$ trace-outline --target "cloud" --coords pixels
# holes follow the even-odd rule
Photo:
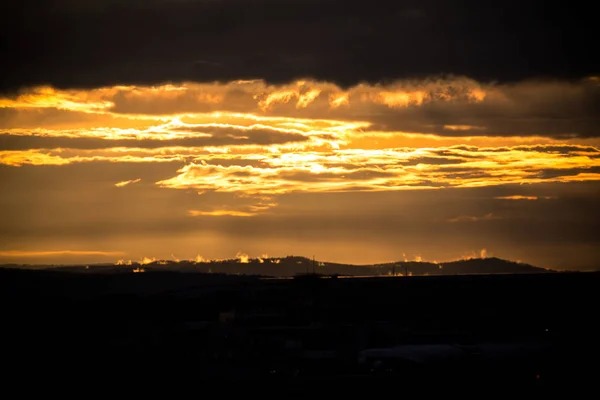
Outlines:
[[[472,222],[487,221],[501,218],[497,216],[496,216],[492,213],[491,213],[481,216],[472,216],[464,215],[453,218],[448,219],[445,221],[451,223],[468,222]]]
[[[239,251],[236,255],[236,257],[239,261],[239,263],[245,264],[249,263],[249,258],[248,254],[240,252]]]
[[[205,147],[201,148],[169,147],[155,149],[111,148],[98,150],[70,149],[12,151],[0,151],[0,164],[15,166],[65,165],[104,162],[133,164],[176,163],[182,165],[175,176],[156,181],[159,187],[235,193],[280,194],[295,192],[390,191],[413,189],[434,189],[438,188],[490,186],[510,184],[537,184],[548,182],[596,181],[600,179],[600,151],[594,147],[577,145],[519,145],[510,147],[442,146],[427,148],[348,149],[320,148],[315,144],[306,148],[283,145],[276,148],[260,146]]]
[[[444,125],[443,129],[449,131],[465,131],[480,130],[484,130],[487,128],[479,126],[463,125]]]
[[[241,129],[231,128],[227,129],[206,127],[203,134],[198,132],[179,130],[165,133],[163,139],[160,134],[148,133],[142,131],[126,134],[139,136],[125,139],[106,137],[70,137],[60,136],[62,132],[48,132],[50,136],[24,135],[15,135],[0,133],[0,147],[4,150],[53,149],[61,148],[80,149],[132,148],[151,149],[174,147],[215,147],[253,145],[273,145],[308,141],[311,137],[297,132],[279,132],[266,129]],[[120,135],[114,131],[109,134]],[[95,132],[100,136],[102,132]]]
[[[23,151],[0,151],[0,164],[12,166],[31,165],[65,165],[72,162],[59,156],[55,156],[47,153],[34,150],[27,150]]]
[[[213,190],[220,192],[278,194],[294,192],[378,191],[391,191],[411,189],[428,189],[456,187],[471,187],[552,182],[597,181],[600,177],[596,170],[600,160],[589,157],[589,149],[585,149],[586,156],[581,156],[580,148],[569,146],[572,151],[566,153],[545,151],[544,147],[484,148],[459,146],[446,148],[426,149],[350,150],[336,150],[325,153],[284,154],[264,155],[260,158],[261,164],[253,166],[223,165],[192,163],[182,167],[174,178],[156,182],[159,186],[177,189]],[[547,175],[546,170],[551,166],[553,173]],[[437,157],[441,151],[445,156]]]
[[[288,140],[302,140],[302,125],[312,125],[312,131],[320,130],[322,134],[333,133],[387,132],[437,135],[443,137],[504,137],[597,138],[599,119],[596,112],[600,96],[600,87],[591,79],[575,81],[546,80],[526,81],[510,84],[488,83],[461,76],[442,76],[419,79],[401,80],[380,84],[360,84],[345,89],[331,82],[304,80],[274,86],[261,80],[220,83],[186,83],[155,86],[117,86],[86,90],[60,90],[46,87],[29,89],[17,96],[0,98],[0,108],[12,122],[7,133],[20,134],[15,128],[36,127],[27,119],[48,125],[35,110],[47,113],[49,109],[70,113],[70,117],[60,116],[70,128],[55,132],[45,131],[21,131],[20,135],[84,137],[111,139],[196,139],[199,145],[233,144],[227,130],[246,130],[247,136],[234,132],[233,137],[248,136],[249,142],[263,144],[285,140],[282,134],[289,134]],[[198,116],[207,122],[194,127],[180,121]],[[251,126],[240,124],[245,119],[253,122]],[[90,115],[105,123],[100,126]],[[83,122],[78,126],[73,122],[78,118]],[[238,124],[227,124],[228,120]],[[23,110],[24,114],[13,113]]]
[[[63,91],[47,86],[41,86],[30,89],[26,92],[21,94],[14,98],[4,98],[0,99],[0,108],[19,109],[50,108],[87,113],[101,113],[109,109],[114,106],[113,102],[101,100],[107,93],[105,89],[93,90],[85,92],[77,91]],[[83,99],[83,93],[85,93],[85,99]],[[116,89],[107,89],[111,91]]]
[[[157,259],[153,257],[152,258],[145,256],[144,257],[140,259],[139,264],[143,265],[147,265],[153,263],[157,261]]]
[[[240,217],[251,217],[255,215],[254,213],[241,211],[229,210],[221,210],[207,211],[191,210],[188,211],[189,215],[196,217],[201,216],[214,216],[219,217],[223,216]]]
[[[10,90],[47,83],[59,87],[77,88],[116,85],[155,85],[162,82],[251,80],[261,78],[275,84],[308,77],[334,82],[346,87],[363,82],[374,82],[446,73],[469,75],[481,80],[510,82],[542,76],[575,78],[598,73],[597,64],[589,58],[589,48],[581,38],[594,37],[594,16],[584,7],[563,8],[537,0],[522,2],[503,2],[491,13],[469,0],[460,7],[441,0],[429,0],[404,2],[344,0],[259,0],[255,1],[237,0],[118,1],[106,0],[84,7],[71,0],[36,1],[22,0],[4,8],[0,34],[5,39],[1,52],[10,62],[3,66],[0,90]],[[127,21],[115,29],[105,29],[119,21]],[[349,40],[353,46],[339,46]]]
[[[0,151],[0,164],[18,167],[25,165],[43,166],[48,165],[53,165],[58,166],[76,163],[95,162],[103,162],[144,163],[167,163],[181,161],[185,161],[185,157],[175,154],[161,154],[139,151],[140,155],[135,154],[137,151],[126,150],[128,154],[124,154],[123,149],[109,149],[103,153],[96,154],[83,151],[79,154],[75,153],[70,155],[61,149],[49,150],[6,151]]]
[[[219,208],[208,211],[196,210],[189,210],[188,215],[195,217],[221,217],[225,216],[232,217],[252,217],[262,215],[268,212],[273,208],[277,207],[278,205],[271,196],[264,196],[251,194],[244,192],[240,193],[236,193],[236,207]]]
[[[556,197],[550,196],[542,196],[522,195],[512,195],[510,196],[505,196],[495,197],[496,199],[503,200],[526,200],[531,201],[543,199],[553,199]]]
[[[119,182],[115,184],[115,186],[120,188],[123,187],[133,184],[138,183],[141,181],[141,178],[136,178],[138,179],[123,181]]]

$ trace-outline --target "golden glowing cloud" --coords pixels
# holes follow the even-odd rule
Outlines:
[[[188,214],[195,217],[198,216],[222,216],[245,217],[249,217],[257,215],[249,212],[238,211],[232,210],[222,210],[208,211],[190,210]]]
[[[505,200],[527,200],[532,201],[542,199],[552,199],[555,197],[549,196],[542,196],[544,197],[537,196],[529,196],[517,195],[514,195],[510,196],[504,196],[496,197],[496,199]]]
[[[473,187],[515,183],[568,182],[600,179],[600,173],[587,171],[600,166],[599,150],[583,148],[588,155],[580,155],[577,147],[570,146],[571,153],[557,153],[554,146],[517,146],[510,148],[484,148],[455,146],[449,147],[413,149],[363,150],[336,150],[325,152],[286,153],[273,155],[265,154],[260,157],[261,166],[229,166],[191,163],[180,169],[177,176],[157,183],[163,187],[268,194],[281,194],[290,192],[365,191],[380,191],[450,187]]]
[[[9,98],[0,98],[0,108],[24,109],[31,108],[56,108],[62,110],[76,111],[87,113],[99,113],[104,112],[115,105],[111,101],[103,100],[104,96],[111,92],[114,93],[114,88],[96,90],[87,92],[75,91],[63,91],[57,90],[51,87],[37,87],[28,92],[22,94],[13,99]]]
[[[147,265],[153,263],[157,261],[156,258],[152,257],[152,258],[144,256],[139,262],[139,264],[143,265]]]
[[[445,125],[444,128],[445,130],[454,131],[462,131],[479,130],[483,130],[486,128],[484,127],[475,126],[467,125]]]
[[[461,76],[436,79],[408,80],[376,85],[362,84],[345,89],[331,83],[308,80],[273,86],[259,80],[201,84],[187,83],[152,86],[119,86],[86,90],[63,90],[47,87],[32,88],[12,97],[0,98],[2,110],[0,164],[6,166],[58,166],[85,163],[174,163],[172,174],[155,182],[158,188],[217,192],[254,196],[253,204],[230,206],[226,204],[213,209],[201,210],[189,205],[188,215],[195,217],[249,217],[267,212],[279,205],[271,198],[254,201],[259,197],[312,192],[362,192],[481,187],[509,184],[532,184],[552,182],[583,182],[600,180],[600,141],[593,133],[581,106],[568,111],[576,114],[573,121],[557,128],[559,119],[543,117],[562,110],[544,108],[560,101],[572,106],[588,101],[598,90],[594,78],[579,82],[529,82],[512,85],[485,84]],[[114,180],[116,187],[121,188],[140,182],[125,175]],[[540,196],[502,196],[506,200],[535,200]],[[458,216],[454,222],[479,220],[488,216]]]
[[[131,180],[119,182],[114,185],[117,187],[124,187],[131,184],[139,183],[142,180],[139,178],[137,179]]]
[[[423,91],[409,92],[387,92],[385,91],[378,94],[378,96],[374,99],[376,102],[380,102],[390,107],[407,107],[410,105],[414,105],[418,106],[422,105],[427,94]]]
[[[461,216],[453,218],[447,220],[447,222],[453,223],[464,222],[471,222],[486,221],[496,219],[500,219],[492,213],[490,213],[483,216],[477,217],[479,216]]]
[[[242,253],[243,252],[238,252],[236,256],[240,263],[245,264],[249,263],[249,258],[248,254]]]
[[[31,165],[62,165],[69,164],[72,162],[59,156],[52,155],[36,150],[26,150],[24,151],[0,151],[0,164],[12,166]]]
[[[30,89],[15,97],[0,98],[0,108],[19,109],[39,109],[50,108],[75,112],[103,114],[128,114],[136,118],[151,119],[159,115],[182,115],[192,112],[221,111],[234,111],[233,108],[253,113],[269,113],[276,107],[292,103],[296,109],[301,110],[309,107],[320,108],[323,104],[317,100],[323,95],[327,109],[366,103],[382,104],[392,108],[398,107],[417,106],[432,102],[461,100],[477,102],[486,100],[487,93],[495,90],[493,86],[488,87],[466,78],[449,78],[419,81],[401,81],[386,85],[368,85],[362,84],[345,90],[331,83],[312,81],[299,81],[286,85],[268,85],[262,81],[234,81],[227,83],[202,84],[189,82],[176,85],[169,84],[157,86],[118,86],[87,90],[61,90],[50,87],[38,87]]]
[[[349,93],[331,93],[329,96],[329,103],[332,108],[335,108],[343,106],[348,106],[349,104]]]

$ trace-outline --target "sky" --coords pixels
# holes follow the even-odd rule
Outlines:
[[[87,2],[70,0],[3,2],[0,8],[0,53],[4,54],[0,86],[0,263],[85,263],[153,259],[217,259],[243,257],[302,255],[322,260],[361,264],[406,260],[446,261],[464,258],[494,256],[554,269],[597,269],[600,262],[600,67],[592,56],[595,21],[583,2],[572,1],[569,8],[540,1],[505,1],[484,4],[480,1],[200,0],[99,0]]]

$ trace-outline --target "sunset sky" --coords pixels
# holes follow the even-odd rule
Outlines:
[[[445,261],[469,257],[494,256],[555,269],[591,269],[600,266],[600,66],[593,60],[593,13],[583,8],[564,9],[542,1],[498,2],[464,1],[218,0],[23,1],[2,4],[0,99],[0,263],[84,263],[150,259],[181,259],[303,255],[326,261],[369,263],[405,260]]]

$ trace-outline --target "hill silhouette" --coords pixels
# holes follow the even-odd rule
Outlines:
[[[274,277],[290,277],[306,274],[354,276],[422,276],[489,274],[543,273],[552,271],[527,264],[505,260],[493,257],[489,258],[474,258],[441,263],[408,261],[402,261],[378,264],[358,265],[318,261],[300,256],[285,256],[287,257],[249,258],[218,260],[200,262],[190,261],[159,260],[143,263],[132,262],[124,265],[104,264],[77,266],[45,266],[45,270],[85,273],[97,273],[113,274],[139,272],[174,272],[216,274],[239,275],[256,275]]]

